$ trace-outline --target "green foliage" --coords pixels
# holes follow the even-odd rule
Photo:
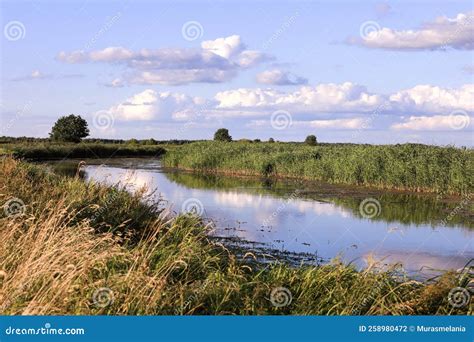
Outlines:
[[[264,162],[262,165],[260,174],[266,177],[270,176],[275,173],[276,173],[275,166],[273,163],[269,162]]]
[[[70,114],[72,115],[62,117],[58,119],[52,128],[50,135],[50,137],[53,141],[66,142],[72,142],[77,143],[81,141],[81,139],[86,137],[89,135],[89,131],[87,122],[81,116]]]
[[[218,144],[211,142],[198,142],[180,146],[164,155],[164,165],[208,172],[224,172],[266,176],[270,173],[265,165],[272,165],[272,175],[284,176],[342,184],[352,184],[419,191],[428,191],[442,193],[466,194],[473,191],[474,183],[474,153],[472,149],[463,148],[430,146],[417,144],[387,145],[321,144],[310,146],[295,143],[262,143],[258,144],[243,142],[228,144]]]
[[[3,145],[7,153],[9,152],[14,156],[20,158],[25,158],[37,160],[55,159],[64,158],[99,158],[122,157],[147,156],[161,156],[165,151],[164,147],[159,145],[118,144],[106,144],[86,143],[82,142],[80,143],[47,143],[25,144],[13,144]]]
[[[270,143],[274,143],[276,141],[272,138],[269,138],[268,142]]]
[[[224,141],[228,142],[232,141],[232,137],[230,135],[228,129],[222,128],[221,128],[217,130],[214,135],[214,140],[217,141]]]
[[[305,140],[305,144],[312,146],[318,145],[317,144],[317,139],[315,135],[308,135]]]
[[[158,143],[155,139],[151,138],[149,139],[148,139],[140,141],[140,144],[145,145],[157,145]]]

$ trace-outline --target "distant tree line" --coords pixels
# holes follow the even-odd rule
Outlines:
[[[179,145],[194,142],[199,140],[174,139],[168,140],[156,140],[152,138],[148,139],[113,139],[91,138],[86,138],[81,140],[81,142],[86,143],[116,144],[126,144],[149,145],[174,144]],[[34,143],[50,143],[55,141],[50,138],[46,138],[26,137],[27,136],[18,137],[0,136],[0,144],[11,144]]]
[[[89,143],[116,144],[147,145],[174,144],[180,145],[202,140],[175,139],[167,140],[156,140],[152,138],[139,140],[137,139],[114,139],[86,138],[89,134],[88,122],[79,115],[70,114],[59,118],[53,126],[49,134],[49,138],[17,137],[0,136],[0,143],[34,143],[43,142],[76,143],[80,142]],[[219,128],[214,135],[214,141],[229,142],[233,141],[228,129],[224,128]],[[318,143],[316,135],[308,135],[304,141],[306,145],[314,146],[319,145],[327,145]],[[239,142],[249,142],[260,143],[261,139],[240,139]],[[274,138],[269,138],[268,143],[275,143]],[[334,145],[351,145],[351,143],[339,143]]]

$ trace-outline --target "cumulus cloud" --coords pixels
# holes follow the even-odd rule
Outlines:
[[[450,48],[461,50],[472,50],[474,47],[474,12],[460,13],[454,18],[443,16],[437,18],[433,21],[423,24],[419,29],[405,30],[397,30],[390,28],[382,28],[378,30],[373,30],[362,35],[361,39],[349,39],[350,43],[360,44],[367,47],[372,48],[402,50],[433,50]]]
[[[143,121],[165,119],[169,119],[173,114],[183,110],[193,108],[204,103],[204,99],[197,97],[191,97],[181,93],[163,92],[158,92],[150,88],[127,99],[123,102],[111,107],[107,110],[100,111],[95,114],[102,115],[107,114],[115,119],[127,121]]]
[[[202,42],[201,46],[204,50],[209,51],[228,60],[244,50],[244,46],[239,35],[235,35],[224,38],[219,38],[215,40],[211,40]]]
[[[466,113],[462,114],[458,113],[454,115],[445,115],[423,116],[411,116],[403,122],[394,124],[390,128],[397,130],[431,131],[456,130],[460,130],[468,127],[473,117],[469,117]]]
[[[307,79],[293,74],[289,72],[278,69],[271,70],[267,70],[257,74],[256,78],[257,82],[261,84],[274,85],[298,85],[307,84],[308,80]]]
[[[220,92],[215,95],[215,100],[218,101],[218,108],[244,108],[248,107],[259,108],[281,108],[294,111],[303,112],[345,112],[354,110],[361,111],[369,111],[379,106],[384,102],[384,98],[379,95],[369,93],[365,87],[348,82],[341,84],[321,84],[313,87],[305,86],[296,91],[287,93],[281,92],[271,89],[239,89]]]
[[[340,84],[321,84],[311,87],[305,86],[294,92],[283,92],[272,89],[238,89],[219,92],[211,100],[173,92],[160,92],[150,89],[140,92],[109,108],[96,113],[96,115],[106,115],[120,121],[178,122],[220,123],[224,120],[240,125],[251,127],[272,127],[269,123],[276,111],[287,111],[295,128],[312,128],[324,130],[354,130],[370,128],[390,127],[395,130],[462,130],[470,125],[474,111],[472,100],[474,85],[465,85],[455,89],[448,89],[427,85],[421,85],[389,94],[377,94],[369,92],[366,87],[347,82]],[[378,118],[378,114],[386,116]]]
[[[474,111],[474,84],[466,84],[457,89],[442,88],[440,87],[428,85],[419,85],[412,88],[400,91],[393,94],[388,99],[393,103],[397,104],[397,109],[405,112],[414,111],[428,113],[445,113],[450,111],[460,109],[458,110]]]
[[[57,57],[58,60],[67,63],[79,63],[98,62],[123,65],[127,68],[126,78],[129,83],[144,84],[154,84],[175,85],[196,82],[224,82],[236,76],[239,70],[252,67],[273,58],[261,51],[248,50],[238,34],[224,38],[219,38],[215,40],[203,41],[199,49],[183,48],[177,48],[143,49],[135,51],[122,47],[108,47],[104,49],[95,51],[86,51],[60,52]]]
[[[293,113],[367,113],[372,112],[393,114],[414,113],[427,114],[447,113],[456,110],[474,111],[474,85],[467,84],[456,89],[443,88],[429,85],[420,85],[391,94],[377,94],[369,92],[366,87],[348,82],[340,84],[321,84],[311,87],[305,86],[294,92],[282,92],[272,89],[238,89],[225,91],[217,93],[214,98],[218,104],[217,108],[226,109],[244,109],[269,110],[284,109]]]

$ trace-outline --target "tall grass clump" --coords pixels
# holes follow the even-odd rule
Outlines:
[[[363,314],[459,314],[472,313],[472,307],[455,309],[449,305],[447,298],[449,290],[458,284],[453,274],[447,274],[430,283],[394,278],[395,269],[377,269],[372,265],[364,271],[358,271],[350,265],[344,265],[336,260],[328,265],[292,267],[277,262],[263,265],[257,262],[255,254],[247,253],[241,258],[207,236],[208,229],[198,217],[186,215],[172,217],[143,202],[137,201],[139,194],[123,194],[115,199],[117,203],[103,201],[105,192],[122,190],[84,183],[45,172],[42,168],[4,157],[0,163],[0,186],[1,202],[6,205],[12,198],[21,199],[26,207],[14,213],[3,210],[0,216],[0,314],[114,314],[118,315],[187,314],[320,314],[326,315]],[[276,306],[272,293],[283,288],[287,289],[292,297],[284,306]],[[86,207],[105,208],[113,212],[96,218],[83,214]],[[117,206],[126,206],[127,210],[119,210]]]
[[[474,185],[474,153],[472,149],[463,148],[431,146],[416,144],[390,145],[324,144],[313,146],[296,143],[263,143],[257,144],[246,142],[198,142],[181,146],[168,152],[163,158],[165,166],[208,172],[221,172],[233,174],[290,177],[334,183],[420,191],[455,194],[464,194],[472,192]]]

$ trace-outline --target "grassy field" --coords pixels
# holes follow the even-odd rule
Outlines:
[[[4,206],[0,216],[0,314],[125,314],[134,315],[157,314],[318,314],[326,315],[367,314],[473,314],[472,306],[455,309],[448,302],[448,291],[461,283],[452,272],[425,283],[398,277],[394,278],[395,269],[381,270],[373,263],[363,272],[335,260],[329,265],[293,268],[278,262],[268,265],[259,264],[251,252],[239,259],[228,249],[208,238],[206,228],[198,217],[189,216],[167,217],[143,197],[142,193],[130,194],[118,187],[107,187],[73,178],[60,177],[39,166],[4,157],[0,162],[0,186],[1,202]]]
[[[72,143],[31,142],[33,143],[8,143],[0,144],[0,154],[10,154],[16,157],[38,160],[72,158],[110,158],[115,157],[160,156],[165,152],[165,148],[160,145],[119,144],[107,143],[96,143],[84,142],[76,144]]]
[[[474,153],[472,149],[449,147],[440,147],[414,144],[392,145],[323,144],[312,146],[296,143],[209,142],[197,142],[181,146],[167,153],[164,157],[164,164],[169,167],[209,172],[222,172],[232,174],[293,177],[297,178],[322,181],[331,183],[370,186],[417,191],[457,194],[471,193],[474,186]]]

